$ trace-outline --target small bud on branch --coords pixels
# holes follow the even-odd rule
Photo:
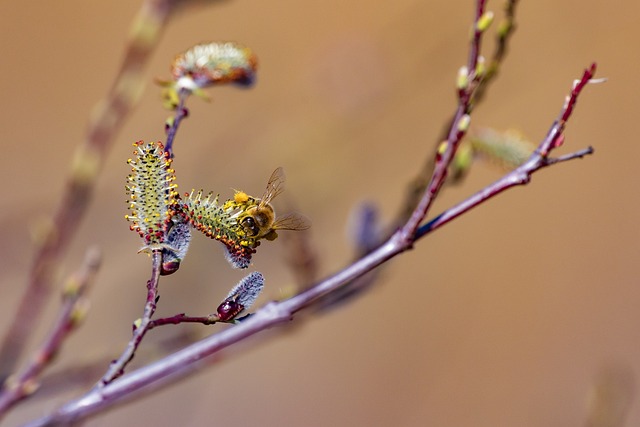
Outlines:
[[[235,318],[243,311],[251,306],[259,296],[264,286],[264,278],[262,274],[258,272],[253,272],[244,278],[230,291],[228,295],[218,307],[216,311],[221,321],[229,321]]]

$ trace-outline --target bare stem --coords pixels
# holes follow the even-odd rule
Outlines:
[[[547,166],[553,164],[567,161],[579,158],[583,158],[587,155],[590,155],[594,153],[594,148],[590,146],[586,148],[572,153],[571,153],[554,158],[547,159]]]
[[[170,125],[166,128],[167,139],[165,145],[165,149],[169,154],[172,159],[174,157],[173,150],[173,144],[178,130],[182,120],[188,116],[188,111],[185,106],[186,99],[189,97],[190,92],[184,89],[178,90],[178,97],[179,101],[173,118]]]
[[[39,378],[42,373],[59,352],[67,337],[81,322],[83,315],[83,306],[84,296],[93,280],[100,264],[101,255],[97,249],[91,249],[87,253],[83,264],[79,270],[67,280],[62,306],[57,320],[42,344],[33,354],[32,358],[22,371],[8,378],[0,396],[0,420],[8,410],[20,401],[37,390]]]
[[[188,316],[184,312],[170,317],[157,319],[150,321],[146,330],[150,330],[158,326],[171,325],[176,325],[184,323],[199,323],[205,325],[210,325],[220,322],[219,318],[215,315],[203,316]]]
[[[549,133],[528,161],[521,166],[459,205],[449,210],[423,226],[407,239],[405,235],[407,228],[400,229],[387,241],[369,254],[342,270],[292,298],[279,302],[268,303],[249,318],[232,328],[227,329],[191,345],[165,358],[130,373],[99,388],[95,388],[77,400],[68,403],[50,415],[30,423],[27,427],[51,426],[80,420],[103,411],[119,402],[138,396],[152,385],[165,385],[192,372],[197,362],[233,344],[291,319],[294,314],[318,301],[321,297],[337,290],[411,247],[415,241],[474,207],[517,185],[529,182],[531,175],[544,167],[589,154],[593,151],[588,149],[554,159],[547,158],[548,152],[557,147],[561,132],[574,106],[578,96],[595,71],[593,64],[578,82],[565,102],[558,120],[554,122]]]
[[[133,358],[137,349],[149,328],[151,318],[155,312],[158,295],[158,287],[162,258],[162,254],[161,250],[154,250],[151,252],[152,264],[152,272],[151,277],[147,283],[147,297],[142,318],[136,323],[131,340],[120,357],[112,362],[107,371],[96,385],[94,389],[103,387],[122,375],[126,366]]]

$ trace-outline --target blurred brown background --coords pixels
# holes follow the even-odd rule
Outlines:
[[[633,398],[624,426],[640,424],[640,406],[633,391],[640,371],[640,288],[638,282],[637,114],[639,3],[522,0],[518,14],[519,28],[501,76],[474,117],[473,124],[520,130],[535,142],[544,136],[572,82],[592,60],[599,62],[598,76],[610,78],[607,84],[587,87],[567,128],[564,152],[594,145],[596,155],[540,172],[527,187],[512,190],[438,231],[388,265],[377,287],[358,300],[279,336],[275,330],[225,352],[223,362],[156,394],[92,420],[88,425],[435,426],[586,426],[594,387],[601,383],[618,404]],[[190,100],[191,115],[178,134],[175,165],[182,191],[201,186],[229,197],[235,187],[259,196],[272,169],[283,165],[288,175],[287,191],[275,207],[293,204],[314,221],[310,237],[320,253],[322,277],[342,267],[350,260],[349,217],[353,208],[367,199],[378,204],[385,219],[391,218],[455,104],[453,87],[457,69],[466,61],[468,28],[472,19],[473,1],[227,1],[178,16],[169,26],[147,72],[148,78],[167,77],[170,59],[190,45],[205,40],[235,40],[251,46],[261,59],[258,80],[253,90],[212,89],[213,103]],[[60,2],[4,2],[0,16],[3,187],[0,254],[1,312],[9,320],[20,296],[33,250],[28,227],[56,206],[74,147],[83,139],[87,116],[113,79],[130,24],[140,2],[70,1]],[[65,263],[65,272],[76,268],[87,246],[95,243],[105,250],[105,260],[92,295],[92,309],[85,325],[71,339],[50,373],[117,355],[129,336],[131,322],[141,314],[149,265],[123,217],[126,211],[124,187],[132,141],[164,139],[163,124],[167,114],[158,101],[159,88],[148,85],[140,105],[121,130],[98,185],[96,198]],[[223,259],[221,246],[198,235],[179,273],[162,281],[159,315],[210,313],[243,273],[231,270]],[[266,299],[279,297],[294,279],[284,263],[283,240],[264,243],[252,266],[267,277]],[[79,387],[57,395],[44,386],[42,396],[18,408],[5,422],[10,426],[46,413],[88,387],[100,371]],[[463,186],[445,191],[432,213],[437,213],[500,176],[497,171],[479,163]],[[179,333],[181,327],[168,327],[149,333],[136,365],[160,356],[150,350]],[[44,318],[53,318],[57,304],[50,304]],[[492,1],[488,7],[498,11],[503,2]],[[183,329],[205,334],[204,326]],[[40,339],[45,327],[33,332]]]

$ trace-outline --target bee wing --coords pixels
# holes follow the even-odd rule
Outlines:
[[[272,174],[267,184],[266,189],[259,203],[259,207],[261,208],[268,204],[273,199],[284,191],[285,174],[282,167],[278,167]]]
[[[311,224],[310,220],[305,216],[295,212],[293,212],[277,218],[274,222],[271,228],[274,230],[305,230],[310,228]]]

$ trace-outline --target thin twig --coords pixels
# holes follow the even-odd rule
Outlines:
[[[157,319],[150,321],[146,330],[150,330],[160,326],[169,325],[176,325],[184,323],[199,323],[205,325],[211,325],[220,322],[219,317],[215,315],[203,316],[187,316],[184,312],[176,315],[169,317]]]
[[[279,324],[286,323],[297,312],[315,303],[319,298],[340,288],[411,247],[414,242],[459,215],[516,185],[528,182],[532,174],[545,167],[563,161],[589,154],[591,150],[587,149],[554,160],[547,157],[549,151],[557,147],[561,133],[580,93],[595,72],[595,63],[590,69],[586,70],[581,80],[575,86],[563,107],[559,119],[555,121],[547,135],[529,161],[474,196],[470,200],[453,208],[422,227],[407,240],[401,229],[382,245],[366,256],[341,271],[303,292],[287,300],[267,304],[250,317],[238,325],[206,338],[167,357],[130,373],[99,389],[95,389],[76,400],[68,403],[50,415],[27,424],[27,427],[51,426],[83,419],[103,411],[119,402],[128,400],[138,395],[148,386],[159,383],[167,384],[190,373],[197,362],[233,344]]]
[[[178,130],[182,120],[188,116],[188,111],[185,106],[186,100],[190,94],[190,92],[184,89],[178,90],[178,105],[175,111],[175,113],[170,125],[167,126],[166,133],[167,137],[165,145],[165,149],[169,154],[171,159],[174,157],[173,148],[173,144]]]
[[[156,303],[158,296],[158,286],[162,261],[162,254],[161,250],[154,250],[151,252],[152,266],[151,278],[147,281],[147,297],[142,318],[137,321],[133,332],[133,336],[122,354],[118,359],[113,361],[104,375],[94,388],[99,388],[103,387],[122,375],[126,366],[133,358],[137,349],[149,328],[149,324],[156,309]]]
[[[97,249],[90,249],[87,253],[83,264],[79,270],[66,281],[64,297],[58,318],[44,341],[34,353],[30,361],[24,369],[14,376],[9,377],[0,395],[0,420],[8,410],[20,401],[35,392],[39,386],[39,377],[59,352],[67,337],[80,323],[83,317],[83,307],[84,297],[93,281],[99,267],[101,255]]]

